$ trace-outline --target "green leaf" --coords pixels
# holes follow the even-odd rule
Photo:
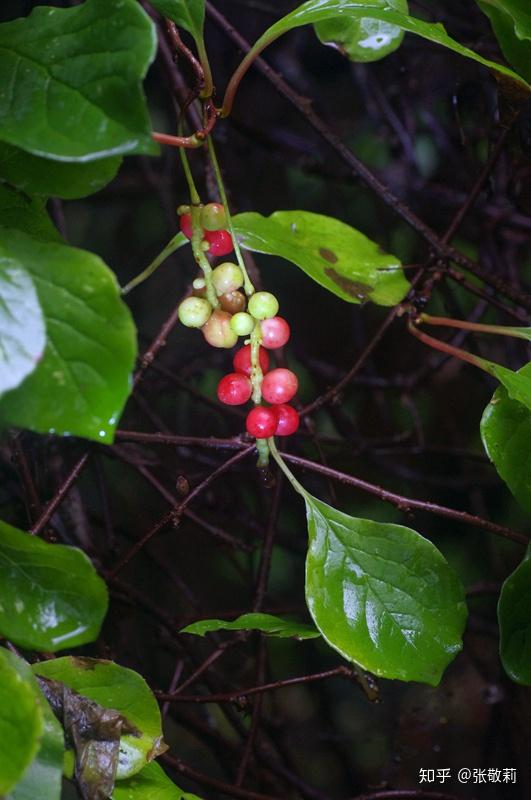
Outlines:
[[[489,18],[503,53],[507,60],[527,81],[531,81],[531,12],[528,0],[477,0],[479,7]]]
[[[28,676],[34,683],[36,691],[40,693],[40,701],[43,706],[43,712],[44,728],[39,750],[36,756],[20,781],[8,796],[6,800],[60,800],[63,769],[63,761],[65,749],[63,731],[46,700],[41,695],[35,678],[28,665],[27,670]]]
[[[398,49],[404,37],[404,33],[400,27],[383,21],[370,18],[345,19],[340,17],[335,17],[318,22],[314,26],[315,31],[321,42],[337,48],[352,61],[359,62],[372,62],[383,58]],[[384,8],[393,8],[400,12],[408,14],[408,0],[373,0],[369,5]]]
[[[4,184],[0,183],[0,226],[21,231],[44,241],[64,242],[47,213],[44,198],[31,198],[19,191]]]
[[[75,548],[58,544],[51,544],[0,521],[0,633],[13,642],[28,649],[54,652],[63,649],[78,646],[95,640],[107,610],[107,588],[83,552]]]
[[[0,98],[0,139],[34,154],[64,161],[85,161],[126,153],[156,154],[159,150],[151,138],[150,123],[140,82],[155,55],[156,38],[153,24],[136,0],[87,0],[75,8],[38,7],[27,17],[0,25],[0,74],[10,77]]]
[[[111,800],[201,800],[194,794],[185,792],[175,785],[166,775],[158,763],[154,762],[147,766],[135,776],[116,785]]]
[[[281,638],[295,638],[300,640],[317,638],[321,635],[313,626],[295,622],[272,615],[263,613],[247,613],[232,621],[217,619],[202,620],[189,625],[182,629],[181,633],[186,633],[203,636],[207,633],[222,630],[257,630],[269,635]]]
[[[233,220],[239,243],[247,250],[279,256],[285,258],[298,266],[319,284],[347,302],[358,303],[369,300],[380,305],[389,306],[395,305],[403,299],[409,289],[409,285],[404,276],[399,259],[394,256],[383,253],[379,246],[345,223],[331,217],[304,211],[277,211],[267,218],[253,212],[238,214]]]
[[[531,549],[528,549],[525,558],[503,584],[498,605],[498,615],[500,630],[500,653],[503,666],[512,680],[520,684],[531,685]]]
[[[96,255],[58,243],[42,242],[14,230],[2,230],[0,237],[0,264],[17,264],[29,274],[34,284],[46,323],[47,339],[45,353],[37,367],[19,387],[7,393],[0,401],[0,418],[5,424],[28,428],[35,431],[77,435],[107,443],[112,441],[117,422],[130,391],[132,370],[136,355],[135,329],[129,311],[120,298],[119,289],[114,276]]]
[[[109,661],[84,658],[65,657],[33,665],[33,670],[40,676],[61,682],[81,695],[94,701],[104,708],[113,709],[126,718],[141,734],[140,736],[126,735],[120,739],[120,755],[117,775],[118,779],[127,778],[139,771],[150,761],[167,749],[162,740],[161,719],[159,708],[155,698],[144,680],[138,673]]]
[[[306,565],[306,599],[314,621],[326,641],[346,658],[378,676],[437,685],[445,668],[462,647],[461,638],[467,616],[463,588],[457,576],[433,544],[410,528],[351,517],[305,494],[309,534],[309,548]]]
[[[31,672],[24,662],[6,649],[0,647],[0,796],[4,796],[18,783],[38,752],[44,729],[43,699],[35,685]]]
[[[36,156],[4,142],[0,142],[0,178],[29,194],[66,199],[75,199],[82,198],[99,191],[115,177],[122,162],[121,157],[116,156],[86,163],[62,162]]]
[[[500,381],[507,391],[510,398],[522,404],[529,410],[531,410],[531,372],[523,369],[516,372],[493,362],[485,362],[488,366],[488,371]]]
[[[202,39],[203,33],[205,14],[205,0],[152,0],[150,4],[166,17],[174,21],[176,25],[183,28],[189,32],[197,42]]]
[[[521,403],[509,397],[507,389],[500,387],[495,392],[483,415],[480,428],[484,447],[489,458],[494,464],[499,475],[507,484],[517,500],[526,511],[531,514],[531,411]],[[519,372],[531,378],[531,364],[528,364]]]

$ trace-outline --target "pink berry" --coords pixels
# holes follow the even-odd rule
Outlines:
[[[201,330],[205,339],[211,346],[219,348],[232,348],[237,343],[238,337],[232,330],[230,326],[231,315],[223,310],[216,309],[211,314],[207,322],[202,326]]]
[[[262,384],[262,395],[267,402],[274,404],[283,404],[289,402],[297,392],[298,382],[296,375],[290,370],[282,368],[277,368],[265,375]]]
[[[225,256],[232,252],[234,248],[231,234],[226,230],[220,230],[212,231],[204,230],[204,238],[211,245],[208,251],[211,255],[218,256]]]
[[[241,405],[245,403],[250,399],[252,392],[252,384],[248,377],[239,373],[230,373],[222,378],[218,384],[217,393],[218,399],[223,403],[229,405]]]
[[[282,404],[282,405],[275,406],[278,414],[278,421],[275,435],[282,436],[287,436],[291,435],[297,431],[299,427],[300,420],[298,412],[293,407],[289,405]]]
[[[251,355],[251,345],[245,345],[236,352],[233,361],[233,366],[235,371],[250,377],[252,372]],[[267,373],[270,363],[269,354],[261,346],[259,349],[259,361],[263,374]]]
[[[191,240],[193,235],[192,222],[192,218],[191,214],[183,214],[180,218],[180,230],[187,238]]]
[[[288,342],[290,335],[290,328],[287,322],[279,316],[266,319],[261,322],[262,344],[266,349],[276,349],[282,347]]]
[[[246,428],[248,433],[255,438],[268,438],[274,435],[277,427],[278,417],[276,409],[263,406],[257,406],[249,412],[246,421]]]

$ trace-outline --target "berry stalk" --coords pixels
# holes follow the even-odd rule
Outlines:
[[[416,319],[417,323],[422,323],[434,326],[450,327],[480,333],[509,336],[529,340],[531,337],[531,328],[494,325],[470,322],[465,320],[457,320],[450,318],[433,316],[423,313]]]

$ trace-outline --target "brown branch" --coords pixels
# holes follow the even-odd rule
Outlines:
[[[89,456],[89,452],[85,452],[74,466],[53,497],[46,506],[38,519],[29,531],[33,535],[38,535],[48,523],[55,512],[64,499],[70,489],[79,476],[88,461]]]

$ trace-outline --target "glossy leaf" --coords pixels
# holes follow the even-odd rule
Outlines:
[[[140,772],[131,778],[117,783],[112,796],[112,800],[201,800],[194,794],[184,792],[171,781],[157,763],[153,762],[147,766]]]
[[[498,605],[498,614],[500,630],[500,653],[502,662],[506,671],[515,682],[526,685],[531,685],[531,552],[528,548],[526,556],[522,562],[503,584]]]
[[[234,223],[239,243],[247,250],[279,256],[290,261],[298,266],[315,281],[347,302],[358,303],[369,300],[380,305],[389,306],[395,305],[403,299],[409,289],[409,285],[404,276],[399,259],[394,256],[383,253],[377,244],[349,225],[331,217],[304,211],[277,211],[268,218],[253,212],[240,214],[234,217]]]
[[[196,41],[202,39],[205,15],[205,0],[152,0],[151,5],[166,17],[174,21],[178,27],[182,27],[190,33]]]
[[[3,228],[19,230],[43,241],[62,242],[64,241],[52,222],[46,210],[45,200],[38,197],[32,198],[19,191],[4,184],[0,183],[0,224]]]
[[[500,387],[494,394],[492,400],[486,408],[481,421],[481,434],[484,447],[500,476],[507,484],[517,500],[524,509],[531,514],[531,411],[521,403],[509,397],[507,389]],[[521,373],[531,378],[531,363],[522,368]]]
[[[0,797],[6,795],[20,780],[38,752],[44,729],[44,718],[43,703],[30,671],[25,662],[4,648],[0,649]]]
[[[467,616],[463,588],[457,576],[434,545],[416,532],[406,527],[351,517],[305,494],[309,534],[309,548],[306,565],[306,599],[314,621],[326,641],[346,658],[379,676],[437,685],[445,668],[462,647],[461,638]]]
[[[295,638],[301,640],[321,637],[320,633],[313,626],[295,622],[272,615],[261,613],[247,613],[232,621],[217,619],[202,620],[189,625],[182,629],[181,633],[188,633],[203,636],[207,633],[222,630],[240,631],[245,630],[256,630],[271,636],[282,638]]]
[[[102,442],[112,442],[117,422],[130,391],[132,370],[136,355],[135,330],[129,311],[121,299],[115,277],[96,255],[58,243],[42,242],[17,231],[3,229],[0,235],[0,262],[16,263],[28,273],[33,281],[46,323],[47,339],[44,355],[37,367],[19,387],[5,394],[0,403],[0,419],[6,424],[28,428],[42,433],[52,432],[82,436]]]
[[[87,0],[80,5],[69,9],[46,6],[35,8],[29,16],[0,25],[0,72],[11,77],[0,97],[0,140],[37,155],[64,161],[84,161],[127,153],[157,153],[158,149],[151,138],[150,123],[140,83],[156,52],[156,38],[153,24],[136,0]]]
[[[522,369],[516,372],[501,365],[490,362],[486,362],[488,366],[488,371],[495,377],[496,377],[505,388],[510,398],[522,404],[529,410],[531,410],[531,372],[525,369]]]
[[[52,545],[0,521],[0,634],[17,644],[28,649],[54,652],[87,643],[96,639],[107,608],[107,588],[83,552],[75,548],[58,544]]]
[[[337,17],[320,21],[314,25],[315,32],[321,41],[338,49],[351,60],[357,62],[370,62],[378,60],[394,52],[401,44],[405,33],[400,27],[382,21],[369,18],[347,19]],[[408,0],[371,0],[370,6],[379,6],[383,8],[393,8],[400,12],[408,14]]]
[[[166,749],[162,739],[161,720],[159,708],[155,698],[144,680],[138,673],[109,661],[84,658],[65,657],[33,665],[36,674],[61,682],[81,695],[93,700],[104,708],[113,709],[121,714],[140,732],[140,736],[127,735],[122,737],[120,743],[120,753],[117,778],[122,779],[130,776],[141,770],[146,764]]]
[[[122,160],[119,156],[100,159],[86,163],[57,161],[33,155],[5,142],[0,142],[0,178],[28,194],[67,199],[75,199],[84,197],[99,191],[113,179],[119,170]]]
[[[531,81],[531,9],[528,0],[477,0],[479,7],[489,18],[503,53],[507,60],[527,81]]]

